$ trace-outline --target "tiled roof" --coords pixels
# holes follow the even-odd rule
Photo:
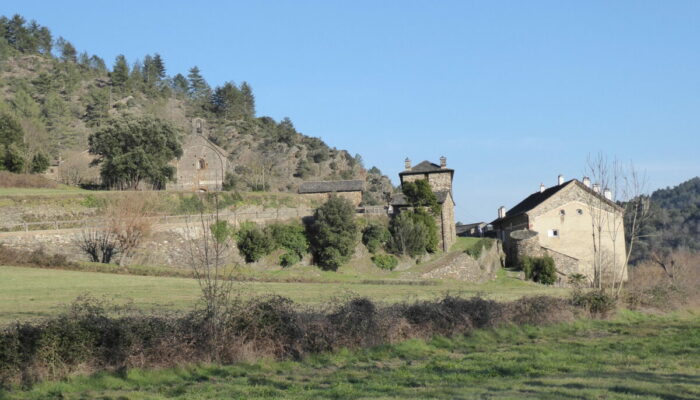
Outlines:
[[[362,191],[364,187],[364,180],[343,180],[341,181],[313,181],[303,182],[300,186],[298,191],[300,194],[319,193]]]

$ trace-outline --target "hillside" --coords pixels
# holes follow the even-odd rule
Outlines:
[[[662,253],[677,249],[700,250],[700,177],[695,177],[674,187],[656,190],[651,195],[651,214],[649,219],[642,229],[642,236],[632,258],[634,262],[649,257],[655,253]]]
[[[152,115],[169,121],[185,135],[190,131],[190,120],[195,117],[206,118],[209,139],[230,152],[231,169],[227,181],[229,188],[244,191],[294,191],[303,180],[367,179],[368,189],[365,201],[368,205],[382,202],[384,192],[394,191],[390,180],[375,168],[365,170],[361,157],[327,145],[323,140],[299,133],[288,117],[279,122],[269,117],[256,115],[254,94],[250,85],[244,81],[240,85],[231,82],[212,88],[195,65],[186,73],[168,73],[165,60],[159,54],[145,55],[142,60],[130,61],[119,55],[111,66],[99,56],[80,52],[65,38],[53,39],[50,29],[15,14],[12,18],[0,17],[0,114],[12,116],[22,127],[24,137],[15,144],[24,159],[24,169],[28,172],[32,159],[38,154],[44,154],[50,159],[69,159],[87,148],[87,138],[110,118],[122,115]]]

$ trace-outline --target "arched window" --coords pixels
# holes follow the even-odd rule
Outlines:
[[[198,160],[198,169],[205,169],[207,168],[207,164],[205,158],[204,160],[203,158]]]

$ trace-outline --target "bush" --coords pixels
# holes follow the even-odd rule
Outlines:
[[[384,225],[377,223],[371,223],[363,229],[362,236],[362,242],[367,248],[370,253],[374,253],[385,245],[385,243],[389,240],[390,236],[388,229]]]
[[[245,261],[249,263],[257,261],[274,250],[274,243],[270,237],[254,223],[248,222],[242,224],[236,236],[237,246],[240,252],[244,257]]]
[[[68,260],[66,256],[62,254],[48,254],[42,249],[31,251],[13,249],[2,244],[0,244],[0,265],[30,266],[39,267],[54,267],[61,268],[76,267],[77,264]]]
[[[394,254],[401,254],[416,257],[424,254],[427,252],[433,252],[437,251],[439,240],[437,233],[437,226],[434,217],[422,208],[403,211],[391,220],[389,228],[391,235],[387,248]]]
[[[530,279],[536,282],[549,285],[554,283],[556,280],[556,270],[554,260],[549,256],[545,256],[543,257],[523,257],[520,261],[524,272],[527,279]]]
[[[280,264],[284,267],[292,266],[293,265],[297,263],[301,260],[300,256],[297,253],[288,251],[280,256]]]
[[[474,259],[478,260],[481,254],[484,249],[490,249],[493,243],[491,239],[484,238],[480,239],[469,248],[465,252]]]
[[[576,289],[572,295],[571,301],[574,306],[581,307],[588,311],[593,315],[602,317],[606,317],[616,306],[616,300],[612,295],[608,294],[603,290],[584,292]]]
[[[288,253],[293,254],[297,256],[297,262],[308,252],[309,244],[304,227],[300,224],[296,223],[286,224],[276,223],[266,227],[266,231],[270,236],[276,246],[288,250]]]
[[[40,175],[22,174],[18,174],[2,170],[0,166],[0,187],[11,188],[56,188],[57,184]]]
[[[329,200],[316,210],[313,223],[309,226],[310,240],[315,262],[324,269],[335,270],[350,259],[354,251],[357,240],[357,228],[354,215],[354,208],[349,200],[333,195]]]
[[[381,269],[387,270],[391,270],[395,269],[398,264],[398,260],[395,256],[388,254],[378,254],[371,257],[371,259],[376,266]]]

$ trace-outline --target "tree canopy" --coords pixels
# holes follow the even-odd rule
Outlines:
[[[336,270],[350,259],[354,251],[357,240],[357,226],[354,219],[355,211],[349,200],[337,196],[333,196],[316,210],[313,222],[310,227],[310,240],[315,262],[324,269]]]
[[[89,152],[98,156],[94,163],[101,165],[100,173],[104,184],[112,188],[125,189],[136,189],[141,182],[145,182],[155,188],[163,188],[167,182],[174,178],[175,168],[168,163],[173,159],[182,155],[182,151],[178,138],[178,132],[170,123],[151,116],[142,117],[121,117],[107,121],[99,131],[89,137]]]

